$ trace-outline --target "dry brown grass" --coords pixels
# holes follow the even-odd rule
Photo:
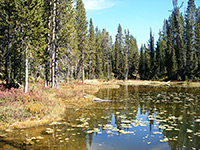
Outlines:
[[[142,85],[159,86],[181,86],[196,87],[200,87],[200,82],[195,82],[179,81],[180,82],[174,81],[167,81],[169,82],[159,81],[143,80],[126,80],[128,81],[120,80],[111,80],[107,81],[103,80],[86,80],[85,83],[96,85],[103,88],[105,87],[106,88],[116,88],[114,87],[118,88],[120,84],[121,85]]]

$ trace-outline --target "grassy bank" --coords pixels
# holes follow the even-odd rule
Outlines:
[[[75,83],[69,85],[67,84],[62,84],[57,88],[53,89],[49,87],[45,88],[42,83],[30,84],[28,93],[23,93],[23,89],[16,89],[12,88],[8,90],[1,85],[0,90],[0,130],[4,130],[16,128],[21,128],[45,124],[49,122],[62,119],[62,115],[64,114],[66,108],[76,108],[87,107],[88,105],[92,105],[93,98],[92,94],[98,90],[99,86],[92,85],[88,84],[82,84],[78,82],[73,82]]]

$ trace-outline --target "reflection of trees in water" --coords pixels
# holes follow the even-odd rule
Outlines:
[[[52,135],[47,135],[48,139],[46,143],[39,145],[33,145],[42,149],[75,149],[88,150],[88,144],[92,146],[93,139],[96,132],[88,134],[86,131],[96,128],[105,130],[102,128],[114,121],[114,125],[120,130],[133,130],[122,126],[124,120],[137,120],[137,113],[141,116],[151,116],[155,119],[143,118],[149,120],[149,131],[151,135],[155,124],[168,128],[174,128],[170,131],[163,129],[158,129],[169,139],[168,143],[172,150],[185,148],[190,150],[195,146],[198,150],[200,147],[200,137],[195,135],[196,132],[200,132],[200,123],[195,122],[195,119],[199,118],[200,114],[200,96],[198,92],[200,90],[173,88],[157,88],[130,86],[123,86],[119,89],[102,89],[96,96],[103,99],[113,100],[115,101],[109,102],[95,103],[94,105],[84,109],[66,109],[65,116],[61,122],[63,124],[58,124],[51,126],[46,126],[53,128],[54,132]],[[59,141],[64,139],[63,143]],[[118,132],[119,136],[122,133]],[[46,128],[40,130],[44,131]],[[66,142],[65,139],[69,139]],[[79,126],[83,125],[83,127]],[[62,139],[58,138],[62,137]]]
[[[153,114],[156,116],[160,116],[163,121],[159,124],[164,126],[169,125],[166,127],[173,127],[172,131],[163,130],[163,134],[169,139],[173,139],[168,142],[168,143],[172,150],[173,149],[181,149],[185,147],[185,148],[189,149],[196,148],[200,149],[200,137],[193,135],[200,129],[199,127],[199,123],[194,122],[196,118],[198,118],[200,111],[198,111],[199,105],[199,95],[184,93],[183,92],[179,93],[169,91],[167,92],[161,92],[162,96],[162,97],[165,101],[163,102],[158,102],[159,97],[158,96],[159,92],[149,92],[141,96],[142,101],[140,103],[140,108],[144,108],[148,111],[148,115],[152,115]],[[152,125],[150,121],[150,123],[150,128]],[[191,133],[187,132],[190,131]],[[157,102],[159,103],[154,103]]]
[[[110,95],[109,99],[120,100],[125,100],[122,104],[121,102],[119,107],[128,109],[122,111],[128,115],[127,111],[131,111],[131,107],[136,109],[140,108],[140,114],[154,115],[156,119],[165,120],[160,122],[160,125],[164,125],[167,127],[173,127],[172,131],[163,130],[163,134],[169,139],[172,139],[168,143],[171,149],[180,149],[184,148],[190,149],[195,148],[200,149],[200,137],[194,134],[200,131],[199,123],[194,122],[200,115],[199,107],[200,101],[199,88],[180,88],[174,87],[170,88],[162,87],[150,87],[140,86],[136,87],[130,86],[131,87],[124,86],[119,89],[115,90],[110,90]],[[116,123],[119,129],[121,123],[119,119],[115,116]],[[150,131],[154,123],[154,119],[149,121]],[[189,128],[192,132],[191,133],[187,132]],[[96,94],[102,98],[103,98],[101,94]],[[107,93],[103,92],[105,97]],[[137,112],[133,118],[136,118]]]

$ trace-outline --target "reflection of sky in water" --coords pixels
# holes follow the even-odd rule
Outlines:
[[[170,149],[168,143],[160,143],[159,139],[163,139],[163,135],[161,134],[153,134],[153,132],[159,132],[158,125],[154,123],[154,127],[150,130],[150,125],[148,122],[147,126],[140,126],[135,127],[131,124],[131,128],[128,129],[122,128],[122,130],[127,131],[134,132],[134,134],[132,133],[123,134],[116,131],[108,130],[101,130],[102,134],[94,134],[93,139],[92,145],[88,145],[89,149],[94,150],[100,150],[98,149],[107,150],[131,150],[129,149],[145,150],[149,149],[156,150],[165,150]],[[137,115],[137,120],[141,122],[148,121],[148,117],[147,113],[145,114],[140,114],[140,110],[138,110]],[[112,119],[111,124],[113,128],[117,128],[115,117],[116,114],[112,114]],[[107,131],[111,131],[111,133],[107,134]]]
[[[199,102],[199,89],[181,88],[169,88],[161,87],[163,88],[135,87],[121,87],[120,89],[110,90],[111,89],[101,90],[104,92],[100,92],[96,95],[102,98],[111,99],[117,100],[116,103],[120,100],[125,100],[120,104],[107,104],[114,108],[116,105],[125,109],[120,113],[128,115],[131,111],[130,109],[137,109],[137,113],[135,115],[135,120],[139,121],[144,122],[148,121],[147,126],[136,126],[131,125],[131,128],[127,129],[121,128],[125,131],[133,131],[135,135],[129,133],[125,135],[121,133],[119,137],[115,134],[112,136],[106,134],[105,130],[102,135],[95,135],[93,138],[93,142],[90,149],[95,149],[97,146],[97,149],[150,149],[154,150],[177,149],[196,149],[200,148],[200,139],[198,134],[200,134],[200,125],[199,120],[200,116],[199,107],[200,100]],[[111,124],[115,127],[117,127],[115,118],[116,118],[115,112],[112,116],[112,120]],[[130,120],[134,122],[133,118],[127,117],[126,120]],[[126,100],[130,100],[127,103]]]

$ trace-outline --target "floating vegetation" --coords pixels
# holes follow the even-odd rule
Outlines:
[[[55,131],[54,130],[50,128],[46,128],[46,132],[47,134],[51,134]]]
[[[160,142],[168,142],[170,140],[167,138],[163,138],[165,139],[161,139]]]
[[[190,129],[186,129],[188,130],[185,132],[189,133],[193,133],[194,132]]]

